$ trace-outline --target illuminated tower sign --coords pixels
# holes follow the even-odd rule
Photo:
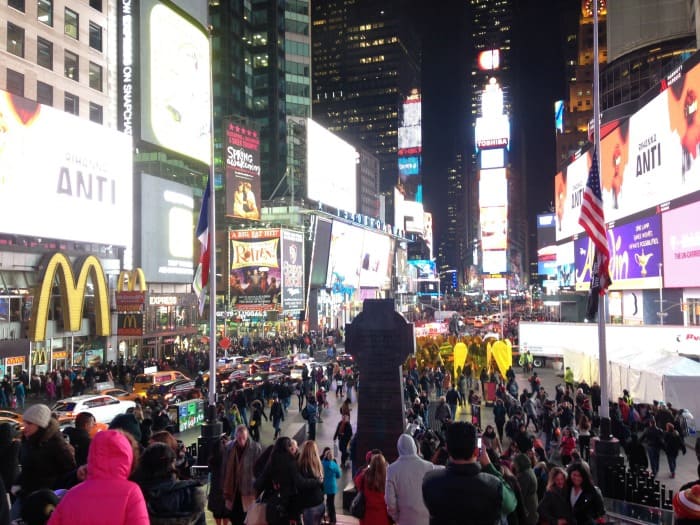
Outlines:
[[[422,148],[421,115],[421,96],[416,88],[411,93],[404,101],[403,105],[401,125],[398,130],[398,157],[399,187],[402,191],[406,200],[422,202],[421,154]]]

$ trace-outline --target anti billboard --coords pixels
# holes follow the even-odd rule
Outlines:
[[[192,232],[194,227],[194,202],[192,188],[183,184],[142,173],[141,178],[141,212],[140,265],[152,281],[167,283],[191,283],[194,275]]]
[[[141,120],[141,139],[148,142],[207,164],[211,163],[211,117],[210,54],[209,39],[204,27],[178,10],[156,0],[141,0],[139,15],[139,48]]]
[[[609,266],[612,281],[611,290],[656,289],[661,285],[660,268],[662,262],[662,241],[661,220],[658,214],[647,218],[616,226],[608,230],[607,235],[611,256]],[[592,241],[586,236],[582,236],[574,241],[575,250],[576,268],[575,286],[577,290],[588,290],[590,286],[591,271],[595,255],[595,249]]]
[[[700,286],[700,230],[700,224],[697,219],[700,215],[700,201],[692,204],[684,206],[664,212],[662,216],[662,226],[664,243],[663,248],[663,283],[666,288],[691,287]]]
[[[91,243],[110,244],[127,248],[128,266],[131,258],[133,208],[131,139],[127,135],[58,110],[0,90],[0,209],[2,213],[0,231],[11,234]]]
[[[304,309],[304,250],[303,233],[289,230],[282,230],[281,235],[282,287],[282,310],[285,312],[292,312],[299,311]]]
[[[226,197],[225,212],[227,216],[255,220],[260,220],[261,181],[260,136],[256,129],[228,119],[224,119],[224,146]]]
[[[229,274],[231,303],[234,310],[270,310],[279,308],[281,293],[280,283],[281,279],[279,245],[280,247],[280,229],[256,229],[254,230],[233,230],[229,232],[230,246],[230,270]]]

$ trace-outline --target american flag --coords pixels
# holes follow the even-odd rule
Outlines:
[[[594,244],[596,249],[596,253],[597,269],[591,277],[591,287],[596,289],[599,280],[599,291],[602,296],[611,283],[609,272],[609,264],[610,256],[605,225],[600,179],[596,150],[594,148],[592,158],[592,163],[584,193],[579,222]]]

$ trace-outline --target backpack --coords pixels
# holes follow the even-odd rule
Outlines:
[[[302,410],[301,414],[303,419],[307,420],[309,418],[308,407],[309,406],[305,406]]]

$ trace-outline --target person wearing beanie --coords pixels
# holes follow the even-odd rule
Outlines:
[[[138,456],[138,445],[129,434],[121,430],[106,430],[96,434],[89,448],[87,468],[87,479],[71,489],[64,495],[49,519],[48,525],[85,525],[97,523],[104,525],[149,525],[149,517],[142,492],[137,484],[129,480]]]
[[[126,413],[115,416],[109,426],[110,430],[120,429],[129,433],[137,442],[141,442],[142,435],[141,430],[141,426],[133,413]]]
[[[58,421],[52,417],[48,406],[41,404],[36,404],[26,409],[23,415],[24,421],[23,434],[20,449],[20,463],[22,467],[17,483],[13,490],[17,497],[13,509],[13,517],[19,517],[26,498],[35,491],[42,489],[51,489],[66,488],[70,483],[69,475],[76,469],[76,465],[73,448],[67,443],[60,431]]]
[[[675,523],[681,525],[685,523],[696,523],[700,521],[700,483],[685,490],[680,491],[676,493],[672,501]]]

